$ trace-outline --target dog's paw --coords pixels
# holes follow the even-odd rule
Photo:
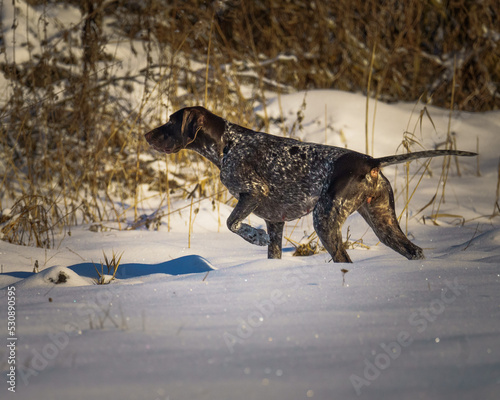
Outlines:
[[[264,246],[268,246],[270,243],[270,238],[266,231],[262,229],[258,229],[254,228],[249,225],[245,224],[241,224],[240,228],[237,232],[240,236],[249,242],[255,245]]]
[[[255,229],[256,233],[255,236],[255,240],[254,244],[261,246],[268,246],[270,243],[270,238],[266,231],[262,229]]]
[[[416,260],[425,259],[425,257],[424,253],[422,249],[416,246],[414,247],[416,247],[414,251],[412,252],[408,258],[412,260]]]

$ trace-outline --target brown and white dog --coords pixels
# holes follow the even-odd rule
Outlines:
[[[281,258],[284,222],[300,218],[312,211],[315,230],[323,245],[335,262],[351,262],[342,242],[341,227],[351,213],[358,211],[383,243],[409,259],[420,259],[424,257],[422,249],[408,240],[401,230],[395,214],[393,193],[389,182],[379,169],[385,166],[421,158],[450,155],[475,156],[471,152],[448,150],[425,151],[379,158],[375,158],[343,148],[303,142],[251,130],[229,122],[201,107],[188,107],[180,110],[171,115],[167,123],[147,133],[144,137],[154,149],[167,153],[175,153],[182,149],[194,150],[215,164],[220,170],[221,181],[239,201],[227,221],[228,228],[252,244],[268,246],[268,258]],[[266,221],[267,231],[254,228],[242,222],[252,212]]]

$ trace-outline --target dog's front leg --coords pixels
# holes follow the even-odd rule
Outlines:
[[[268,259],[280,259],[282,255],[282,238],[283,234],[284,222],[274,222],[266,221],[267,228],[270,240],[270,243],[268,247]]]
[[[242,222],[246,217],[256,209],[259,203],[259,199],[248,193],[241,193],[237,204],[228,218],[227,223],[228,229],[237,234],[247,241],[255,245],[266,246],[271,243],[269,236],[265,230],[254,228],[247,224]]]

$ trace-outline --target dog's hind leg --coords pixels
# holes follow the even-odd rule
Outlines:
[[[358,211],[368,223],[382,243],[409,259],[422,259],[424,256],[422,249],[414,244],[405,236],[400,227],[396,217],[393,192],[387,179],[380,173],[380,175],[374,196],[362,204]]]
[[[342,226],[349,215],[356,211],[363,199],[362,195],[351,197],[347,196],[325,194],[320,197],[313,212],[313,221],[315,230],[323,245],[332,257],[333,262],[351,263],[352,262],[344,246],[341,233]]]
[[[265,246],[270,244],[270,239],[265,230],[254,228],[247,224],[242,222],[245,218],[257,208],[260,200],[248,193],[241,193],[237,204],[228,218],[227,223],[228,229],[237,234],[247,241],[256,245]]]
[[[331,201],[324,200],[320,199],[314,210],[313,216],[314,226],[316,232],[326,250],[329,252],[334,262],[352,263],[352,262],[343,244],[341,229],[343,223],[347,217],[343,218],[339,214]]]
[[[378,168],[372,168],[365,159],[355,154],[347,154],[337,161],[338,165],[330,178],[330,183],[320,196],[313,212],[313,221],[316,232],[326,250],[331,254],[333,262],[352,262],[343,244],[341,228],[348,216],[357,210],[372,195],[378,179]]]

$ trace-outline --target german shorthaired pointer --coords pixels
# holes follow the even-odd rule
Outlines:
[[[420,259],[424,257],[422,249],[410,242],[401,230],[395,214],[393,193],[389,181],[380,171],[382,167],[421,158],[447,155],[472,156],[477,154],[469,152],[448,150],[425,151],[379,158],[375,158],[343,148],[303,142],[254,131],[229,122],[201,107],[188,107],[171,114],[169,122],[147,133],[144,137],[154,149],[170,154],[183,149],[192,149],[219,167],[221,181],[239,201],[227,220],[228,228],[252,244],[268,246],[268,258],[281,258],[284,222],[299,218],[312,211],[315,230],[324,246],[335,262],[352,262],[342,243],[341,227],[351,213],[358,211],[383,243],[409,259]],[[242,222],[251,213],[263,218],[267,225],[267,231],[254,228]]]

